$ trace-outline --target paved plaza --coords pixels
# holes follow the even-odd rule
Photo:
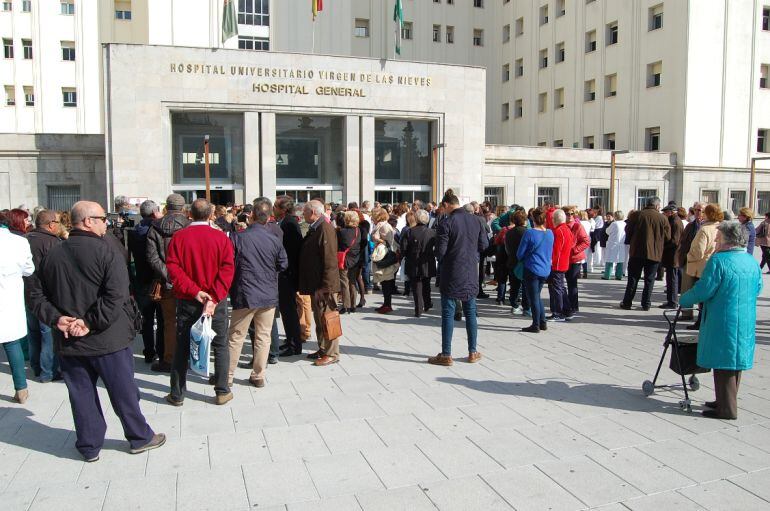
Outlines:
[[[372,312],[382,297],[370,294],[365,312],[344,316],[341,363],[322,369],[297,356],[269,367],[266,388],[258,389],[248,385],[248,370],[238,369],[233,401],[221,408],[212,404],[213,389],[202,378],[192,377],[184,406],[180,410],[165,403],[169,376],[150,373],[141,356],[135,358],[143,409],[152,428],[169,436],[165,447],[132,457],[115,414],[108,410],[108,438],[98,463],[86,464],[75,449],[71,413],[64,384],[30,384],[31,398],[25,407],[11,404],[12,386],[5,359],[0,366],[0,505],[3,510],[181,510],[312,509],[347,510],[574,509],[597,508],[609,510],[769,509],[770,503],[770,302],[767,275],[759,307],[758,339],[755,369],[744,374],[739,397],[740,417],[736,422],[701,418],[702,401],[713,399],[711,375],[701,375],[701,388],[693,394],[693,414],[679,410],[680,391],[667,391],[644,398],[640,384],[653,376],[667,327],[659,310],[626,312],[616,308],[625,282],[601,281],[596,274],[582,282],[581,318],[569,323],[550,324],[548,331],[537,335],[518,332],[529,321],[486,299],[480,306],[479,349],[484,355],[480,364],[467,364],[463,323],[455,330],[454,367],[429,366],[425,358],[440,351],[439,310],[416,321],[406,298],[395,299],[395,313],[384,317]],[[666,367],[661,379],[672,384],[678,377]],[[656,282],[655,305],[662,300],[662,284]],[[103,391],[103,407],[110,405]]]

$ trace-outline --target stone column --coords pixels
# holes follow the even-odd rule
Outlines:
[[[345,161],[343,181],[343,203],[347,204],[353,201],[357,202],[361,200],[360,193],[361,174],[360,161],[360,124],[358,116],[346,116],[345,121]]]
[[[260,139],[259,112],[244,112],[244,203],[249,203],[261,195],[260,172]]]
[[[261,194],[271,199],[275,198],[276,188],[276,118],[274,113],[261,113],[260,133],[261,155]]]
[[[361,202],[368,200],[374,203],[375,167],[375,126],[374,117],[368,116],[362,116],[360,126],[360,198]]]

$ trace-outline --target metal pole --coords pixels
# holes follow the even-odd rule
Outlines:
[[[204,164],[205,174],[206,200],[210,202],[211,201],[210,178],[210,173],[209,150],[209,142],[210,138],[209,135],[204,135]]]
[[[610,211],[615,212],[615,192],[616,170],[616,155],[614,151],[611,154],[611,166],[610,189],[610,194],[609,201]]]
[[[753,212],[755,205],[755,194],[756,196],[755,188],[756,160],[756,158],[752,158],[751,161],[750,184],[749,193],[750,197],[749,198],[749,207]]]

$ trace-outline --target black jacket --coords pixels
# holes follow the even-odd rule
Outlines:
[[[94,234],[74,229],[67,240],[51,248],[41,264],[38,274],[41,286],[32,296],[32,310],[39,320],[52,327],[56,353],[66,356],[96,356],[116,352],[130,345],[135,335],[130,316],[128,271],[120,253],[108,241]],[[90,330],[87,336],[65,338],[55,326],[62,315],[83,319]]]
[[[162,279],[168,285],[170,285],[170,280],[166,266],[166,253],[172,237],[174,233],[190,224],[190,220],[180,211],[171,211],[160,219],[154,221],[147,235],[147,261],[157,277]]]
[[[345,260],[345,268],[348,269],[354,268],[358,266],[360,262],[360,253],[361,249],[360,240],[361,233],[360,229],[351,227],[344,227],[339,230],[337,234],[338,244],[338,252],[342,252],[348,250]]]
[[[516,226],[505,233],[505,251],[507,255],[507,267],[510,272],[518,263],[517,254],[520,243],[527,229],[525,226]]]
[[[403,254],[405,258],[405,267],[404,271],[409,278],[427,278],[436,276],[435,246],[436,236],[436,231],[427,227],[426,225],[419,224],[410,229],[403,245]]]
[[[128,248],[134,261],[136,280],[137,285],[145,288],[149,287],[155,277],[155,273],[147,260],[147,236],[152,224],[153,220],[149,218],[144,218],[134,229],[127,231],[128,243]]]
[[[30,247],[36,272],[39,270],[42,261],[51,248],[59,244],[61,241],[57,236],[42,228],[38,228],[26,234]],[[25,297],[27,308],[31,310],[31,306],[30,297],[33,292],[33,288],[40,285],[37,277],[37,273],[28,277],[24,277]]]
[[[254,223],[244,231],[233,233],[231,237],[235,254],[235,273],[230,294],[233,309],[269,308],[278,306],[278,275],[287,268],[287,257],[281,240],[269,226]]]
[[[288,259],[288,268],[283,272],[283,276],[288,277],[296,288],[298,287],[299,273],[299,263],[300,253],[303,242],[303,236],[299,225],[293,214],[287,214],[280,222],[280,227],[283,232],[283,246]]]
[[[478,267],[479,255],[487,249],[489,242],[485,229],[479,221],[478,217],[467,212],[462,207],[458,207],[450,213],[445,221],[439,222],[437,230],[436,251],[436,256],[441,265],[440,291],[442,295],[462,301],[466,301],[477,296],[479,291]]]

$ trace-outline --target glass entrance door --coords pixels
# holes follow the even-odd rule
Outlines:
[[[375,189],[375,201],[384,204],[397,204],[401,202],[407,202],[411,204],[416,200],[420,200],[427,203],[430,199],[430,191],[414,190],[401,190],[397,189],[379,190]]]
[[[276,196],[285,195],[292,197],[297,204],[305,203],[317,198],[325,203],[340,203],[342,200],[342,189],[318,189],[315,187],[306,187],[304,188],[278,188],[276,191]]]
[[[236,200],[235,194],[235,190],[211,190],[211,202],[216,205],[221,205],[226,206],[235,204]],[[187,204],[191,203],[198,198],[206,198],[205,188],[200,190],[175,190],[174,193],[178,193],[184,197]]]

